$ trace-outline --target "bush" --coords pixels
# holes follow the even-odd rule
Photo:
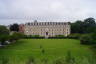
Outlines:
[[[24,38],[31,39],[41,39],[45,38],[45,37],[38,35],[24,35]]]
[[[6,42],[4,42],[9,40],[9,35],[2,35],[1,34],[0,39],[2,45],[6,45]]]
[[[75,39],[79,39],[82,34],[76,33],[72,34],[71,34],[67,37],[70,38],[74,39],[73,38]]]
[[[66,37],[63,35],[57,35],[54,37]]]
[[[20,39],[24,37],[24,34],[18,32],[14,32],[10,37],[10,39],[15,40],[16,40]]]
[[[61,39],[68,38],[63,35],[56,35],[52,37],[48,37],[48,39]]]
[[[86,45],[90,44],[93,44],[94,43],[94,39],[93,41],[92,35],[88,34],[84,34],[86,35],[82,35],[80,38],[81,45],[82,44],[88,44]]]
[[[9,30],[5,27],[7,26],[0,25],[0,36],[3,35],[9,35]]]

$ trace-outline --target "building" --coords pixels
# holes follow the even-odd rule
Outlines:
[[[24,34],[29,35],[38,35],[48,37],[52,37],[57,35],[61,35],[68,36],[70,33],[70,24],[67,22],[39,22],[35,21],[31,23],[26,23],[24,27]]]
[[[24,24],[20,24],[19,27],[19,32],[24,33]]]

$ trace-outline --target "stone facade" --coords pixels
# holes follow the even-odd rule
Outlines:
[[[24,24],[20,24],[19,27],[19,32],[24,33]]]
[[[57,35],[61,35],[68,36],[70,33],[70,24],[66,22],[39,22],[35,21],[31,23],[26,23],[24,26],[24,34],[29,35],[38,35],[48,37],[52,37]]]

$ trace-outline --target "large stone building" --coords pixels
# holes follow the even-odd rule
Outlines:
[[[68,36],[70,33],[70,24],[67,22],[39,22],[35,21],[31,23],[26,23],[24,26],[24,34],[29,35],[38,35],[48,37],[52,37],[57,35],[61,35]]]
[[[24,24],[20,24],[19,27],[19,32],[24,33],[25,28],[24,30]]]

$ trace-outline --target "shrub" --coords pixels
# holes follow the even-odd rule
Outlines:
[[[38,35],[24,35],[24,38],[33,39],[43,39],[45,37]]]
[[[3,35],[9,35],[9,30],[5,27],[7,26],[0,25],[0,36]]]
[[[24,34],[18,32],[14,32],[10,37],[10,39],[15,40],[16,40],[20,39],[24,37]]]
[[[57,35],[54,37],[66,37],[63,35]]]
[[[53,37],[48,37],[48,39],[61,39],[68,38],[63,35],[57,35]]]
[[[1,44],[4,45],[6,44],[5,41],[9,40],[9,35],[1,35],[0,38]]]
[[[81,44],[88,44],[86,45],[90,44],[93,44],[94,42],[94,41],[91,35],[89,34],[85,34],[81,36],[80,39]]]
[[[68,35],[68,39],[69,38],[79,39],[82,34],[76,33]]]

